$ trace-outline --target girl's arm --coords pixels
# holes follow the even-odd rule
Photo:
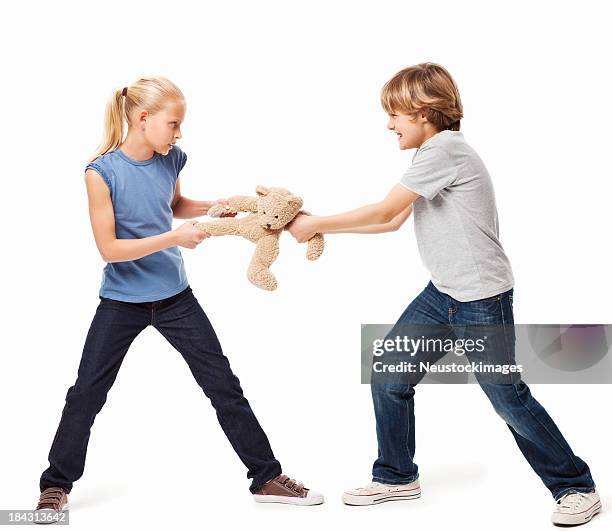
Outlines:
[[[333,230],[346,229],[353,229],[370,225],[387,224],[408,207],[420,196],[398,182],[382,201],[339,214],[330,216],[311,216],[299,215],[289,226],[289,232],[300,242],[305,242],[311,238],[317,233],[326,233]]]
[[[347,233],[370,234],[375,234],[396,231],[400,228],[410,215],[412,212],[412,205],[410,205],[388,223],[365,226],[348,229],[339,229],[328,231],[325,233]]]
[[[191,219],[207,215],[210,207],[218,203],[228,204],[230,200],[226,199],[219,199],[215,201],[201,201],[193,200],[181,195],[180,188],[180,178],[177,178],[174,196],[172,200],[171,205],[173,212],[173,217],[179,219]],[[237,213],[235,212],[222,213],[220,217],[234,217]]]
[[[97,247],[102,257],[105,262],[117,262],[135,260],[164,249],[175,246],[180,243],[191,245],[193,239],[194,248],[205,234],[194,227],[192,231],[181,229],[183,233],[178,232],[180,228],[157,235],[138,239],[116,239],[114,212],[109,189],[100,175],[90,168],[85,175],[88,197],[90,219]],[[184,233],[192,232],[193,236]]]
[[[207,215],[209,208],[216,202],[212,201],[199,201],[190,199],[182,195],[173,208],[173,217],[179,219],[191,219]]]
[[[175,190],[175,194],[172,200],[171,204],[173,212],[173,217],[179,219],[190,219],[207,215],[208,210],[214,203],[214,201],[198,201],[190,199],[181,195],[180,188],[180,178],[177,178]]]

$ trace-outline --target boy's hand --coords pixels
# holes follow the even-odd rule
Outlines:
[[[287,229],[296,240],[301,243],[305,242],[312,238],[318,231],[316,225],[316,216],[298,215],[287,227]]]
[[[176,245],[183,247],[193,249],[206,238],[210,237],[210,234],[204,231],[199,229],[195,226],[198,221],[196,220],[188,220],[173,231],[176,237]]]

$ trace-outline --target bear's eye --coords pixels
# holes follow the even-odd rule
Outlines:
[[[279,216],[277,215],[275,217],[277,220]]]
[[[266,213],[264,210],[263,212],[264,216]]]

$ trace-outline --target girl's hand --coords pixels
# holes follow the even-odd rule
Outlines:
[[[287,229],[296,240],[301,243],[305,242],[312,238],[318,231],[316,225],[316,217],[314,216],[300,214],[287,226]]]
[[[229,199],[225,198],[215,200],[214,204],[220,204],[224,205],[227,210],[229,207]],[[234,217],[238,214],[234,212],[227,212],[222,214],[218,217]]]
[[[183,247],[193,249],[206,238],[210,237],[210,234],[204,231],[199,229],[195,226],[198,222],[197,220],[188,220],[176,229],[173,230],[176,237],[176,245]]]

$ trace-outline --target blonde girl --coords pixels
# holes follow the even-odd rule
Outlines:
[[[151,325],[182,355],[197,382],[215,408],[219,422],[234,449],[248,470],[247,477],[253,480],[250,487],[256,501],[311,505],[323,502],[323,497],[284,475],[265,434],[242,391],[239,381],[232,371],[210,322],[189,285],[182,256],[179,247],[193,249],[210,235],[195,227],[193,218],[205,215],[212,204],[228,201],[197,201],[181,196],[179,175],[188,157],[177,145],[186,111],[185,96],[175,84],[163,77],[144,77],[127,87],[115,90],[107,104],[103,142],[84,168],[90,218],[96,244],[105,263],[99,294],[100,300],[87,335],[75,383],[68,390],[62,416],[49,453],[49,467],[41,474],[38,510],[56,512],[68,507],[67,495],[83,473],[91,426],[103,405],[131,343],[141,331]],[[189,220],[172,230],[172,218]],[[215,481],[212,477],[201,480]]]

